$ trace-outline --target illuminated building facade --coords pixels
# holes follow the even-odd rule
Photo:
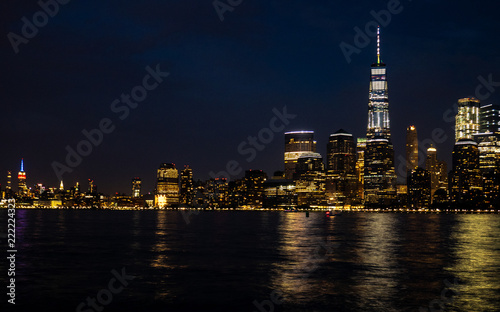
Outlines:
[[[428,172],[430,176],[431,184],[431,200],[434,195],[435,191],[439,188],[439,178],[440,174],[438,166],[437,154],[437,150],[431,145],[432,146],[427,149],[427,155],[425,164],[425,168]]]
[[[326,200],[325,195],[325,166],[322,157],[319,153],[310,153],[304,154],[297,160],[297,162],[295,173],[293,178],[296,182],[296,186],[297,202],[298,206],[307,206],[324,204]]]
[[[431,177],[429,171],[426,170],[420,167],[418,167],[410,171],[407,180],[408,202],[408,208],[429,208],[431,201]]]
[[[89,194],[93,194],[97,193],[96,187],[94,183],[93,179],[88,179],[88,192]]]
[[[330,135],[328,144],[327,145],[327,163],[326,186],[326,194],[331,203],[338,203],[351,204],[356,196],[357,181],[356,176],[356,146],[352,134],[348,133],[345,130],[341,129],[335,133]]]
[[[205,199],[209,207],[214,208],[224,208],[228,206],[228,196],[229,186],[228,182],[226,178],[213,178],[206,182],[205,193]]]
[[[453,167],[452,171],[450,174],[450,196],[453,202],[460,203],[479,203],[480,201],[482,180],[479,165],[479,152],[477,143],[469,139],[460,139],[455,145],[452,155]]]
[[[438,190],[444,190],[447,195],[448,189],[448,167],[446,162],[441,160],[438,160],[437,164],[438,180]]]
[[[136,177],[132,179],[132,197],[135,198],[140,198],[141,196],[141,184],[142,182],[140,178],[138,177]]]
[[[480,107],[480,133],[486,133],[490,132],[491,133],[500,132],[500,105],[492,104],[488,104]]]
[[[479,166],[482,173],[485,173],[497,170],[500,170],[500,132],[491,133],[490,131],[485,133],[479,133],[474,136],[474,142],[478,143],[479,157]]]
[[[280,179],[274,178],[267,180],[264,184],[264,199],[263,206],[267,208],[286,209],[296,206],[296,194],[295,192],[296,186],[295,182],[291,180]]]
[[[285,179],[292,179],[294,174],[297,161],[301,155],[308,154],[306,153],[316,152],[316,141],[314,141],[314,131],[295,131],[291,132],[285,132],[285,152],[284,156],[285,168]]]
[[[192,206],[193,204],[194,189],[193,172],[192,168],[190,168],[187,164],[181,172],[180,177],[180,203],[184,205]]]
[[[174,206],[179,204],[179,174],[174,163],[162,163],[157,171],[157,179],[155,197],[155,206],[161,208],[169,207]]]
[[[267,179],[267,176],[265,172],[261,170],[246,170],[244,180],[244,197],[243,202],[247,205],[254,208],[262,208],[264,196],[264,183]]]
[[[394,151],[391,141],[388,92],[386,66],[380,59],[380,29],[378,29],[377,42],[377,62],[371,65],[371,73],[368,112],[367,143],[365,154],[364,175],[364,181],[365,203],[383,204],[384,205],[392,203],[396,195],[396,177],[394,165]]]
[[[11,198],[13,196],[12,185],[12,173],[11,171],[7,171],[7,181],[5,195],[6,198]]]
[[[457,142],[461,139],[473,139],[473,135],[479,133],[480,127],[479,117],[480,101],[474,98],[463,98],[458,100],[458,110],[457,114],[455,118],[455,142]]]
[[[479,112],[480,132],[473,135],[474,140],[478,145],[480,157],[479,164],[480,169],[483,174],[494,171],[500,170],[500,105],[489,104],[487,105],[481,106]]]
[[[356,164],[357,190],[356,194],[357,196],[358,202],[363,202],[364,198],[364,156],[366,148],[366,138],[357,138],[356,153],[357,157]]]
[[[26,178],[26,173],[24,170],[24,162],[22,158],[21,160],[21,165],[20,170],[18,173],[18,194],[22,196],[28,195],[27,194],[28,192]]]
[[[412,125],[407,128],[406,137],[406,168],[405,172],[407,173],[412,170],[418,167],[419,163],[418,152],[418,136],[416,127]]]

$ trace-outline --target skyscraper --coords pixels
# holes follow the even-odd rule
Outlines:
[[[408,204],[410,208],[428,208],[430,204],[431,194],[431,178],[429,172],[421,167],[418,167],[411,170],[407,179]]]
[[[418,167],[418,139],[417,131],[416,127],[412,125],[407,128],[406,141],[406,173]]]
[[[310,153],[301,155],[297,162],[296,170],[293,178],[296,182],[296,186],[295,190],[297,195],[297,204],[300,206],[304,206],[319,205],[325,202],[325,168],[322,157],[319,153]]]
[[[480,132],[483,133],[492,132],[490,133],[500,132],[500,105],[494,104],[488,104],[480,107]]]
[[[7,195],[9,199],[12,194],[12,175],[11,171],[7,171],[7,178],[6,193],[6,197]]]
[[[432,200],[432,196],[433,197],[435,192],[439,187],[440,168],[438,167],[437,152],[436,148],[432,146],[430,146],[427,150],[427,154],[425,166],[430,176],[430,195]]]
[[[454,202],[465,203],[479,203],[478,197],[481,189],[481,176],[479,168],[479,152],[477,143],[469,139],[460,139],[455,145],[452,155],[453,167],[450,177],[450,194],[451,198]]]
[[[178,171],[173,163],[168,164],[166,163],[162,163],[157,171],[157,180],[155,196],[155,206],[161,208],[168,207],[179,204],[179,176]]]
[[[132,197],[135,198],[140,198],[141,196],[141,182],[142,182],[140,178],[138,177],[136,177],[132,179]]]
[[[480,123],[480,133],[474,134],[474,141],[478,142],[478,147],[480,155],[480,169],[483,174],[494,171],[500,171],[500,105],[489,104],[480,107],[480,115],[479,119]]]
[[[480,124],[479,123],[479,114],[480,100],[473,98],[462,98],[458,100],[458,111],[455,120],[455,142],[457,142],[461,139],[473,139],[473,135],[479,133]]]
[[[194,189],[193,172],[191,168],[190,168],[187,164],[181,172],[180,181],[181,184],[180,189],[180,200],[181,204],[186,205],[192,206],[193,203]]]
[[[316,152],[316,141],[314,141],[314,131],[295,131],[291,132],[285,132],[285,152],[284,156],[285,168],[285,179],[292,179],[294,174],[297,161],[301,155],[313,152]]]
[[[394,151],[391,141],[388,92],[386,66],[380,59],[380,28],[377,29],[377,62],[371,65],[370,91],[369,95],[367,137],[367,145],[365,153],[364,180],[365,202],[387,204],[391,203],[396,194],[396,177],[394,165]]]
[[[18,194],[21,195],[26,195],[27,193],[26,174],[26,173],[24,170],[24,162],[22,158],[21,161],[21,165],[20,170],[18,173]]]
[[[357,192],[358,202],[363,202],[364,200],[364,156],[366,148],[366,138],[358,138],[357,141],[356,151],[357,157],[356,163],[357,185]]]
[[[327,173],[326,192],[328,197],[334,199],[336,203],[345,203],[350,204],[356,196],[356,148],[352,134],[347,133],[345,130],[341,129],[335,133],[330,135],[328,144],[327,145]]]

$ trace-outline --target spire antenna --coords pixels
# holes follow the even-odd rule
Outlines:
[[[382,63],[380,61],[380,26],[378,26],[377,29],[377,56],[378,64]]]
[[[19,171],[24,172],[24,168],[23,157],[21,160],[21,170]]]

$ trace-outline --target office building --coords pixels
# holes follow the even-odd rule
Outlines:
[[[500,105],[494,104],[488,104],[480,107],[480,133],[493,133],[500,132]]]
[[[365,160],[364,169],[364,181],[365,203],[387,205],[392,203],[396,196],[396,177],[394,165],[394,152],[391,140],[388,92],[386,66],[381,60],[380,55],[380,27],[377,31],[377,62],[371,65],[370,88],[368,110],[367,141],[366,150],[364,156]]]
[[[138,177],[136,177],[132,179],[132,197],[135,198],[140,198],[141,196],[141,184],[142,182],[140,178]]]
[[[174,163],[162,163],[157,171],[157,179],[155,197],[155,206],[161,208],[176,206],[179,204],[179,174]]]
[[[462,139],[473,139],[474,134],[479,133],[480,125],[479,119],[479,115],[480,101],[474,98],[462,98],[458,100],[458,110],[457,114],[455,118],[455,143]]]
[[[193,170],[187,164],[181,172],[180,177],[180,203],[184,205],[191,206],[193,205],[193,198],[195,189],[194,187],[193,174]]]
[[[285,179],[292,179],[294,174],[297,161],[301,155],[308,154],[306,153],[316,152],[316,141],[314,141],[314,131],[295,131],[291,132],[285,132],[285,152],[284,156],[285,168]]]
[[[327,156],[326,191],[326,195],[332,203],[339,204],[351,204],[356,196],[357,183],[356,170],[356,146],[352,134],[348,133],[345,130],[341,129],[335,133],[330,135],[328,144],[327,145]]]
[[[296,186],[295,190],[297,195],[297,202],[298,206],[309,207],[315,205],[326,204],[325,189],[325,168],[322,157],[319,153],[310,153],[308,154],[304,154],[298,159],[295,173],[293,178],[296,182]]]
[[[431,201],[431,177],[428,171],[420,167],[418,167],[410,171],[407,180],[408,202],[408,208],[414,208],[418,209],[425,208],[429,208]]]
[[[406,168],[405,173],[406,173],[417,168],[419,164],[418,151],[418,136],[416,127],[412,125],[407,128],[406,137]]]
[[[452,201],[458,203],[480,203],[482,180],[479,165],[479,152],[477,143],[469,139],[460,139],[455,145],[452,155],[453,167],[450,176],[450,196]]]

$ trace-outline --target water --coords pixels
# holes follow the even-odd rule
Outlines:
[[[500,311],[500,215],[347,213],[327,220],[323,213],[311,213],[308,219],[304,213],[263,212],[202,212],[198,215],[192,215],[187,224],[180,212],[160,211],[17,210],[17,311],[74,311],[88,297],[95,298],[102,289],[107,289],[114,270],[135,276],[122,291],[112,296],[103,311],[259,311],[253,302],[261,304],[261,311],[405,311],[440,311],[440,303],[448,311]],[[6,285],[7,262],[3,259],[0,263],[0,285]],[[3,295],[0,310],[5,311],[7,296]],[[0,212],[2,224],[6,224],[5,210]],[[83,305],[79,311],[97,311]],[[5,242],[2,238],[2,248],[6,251]],[[109,299],[101,292],[103,301]]]

